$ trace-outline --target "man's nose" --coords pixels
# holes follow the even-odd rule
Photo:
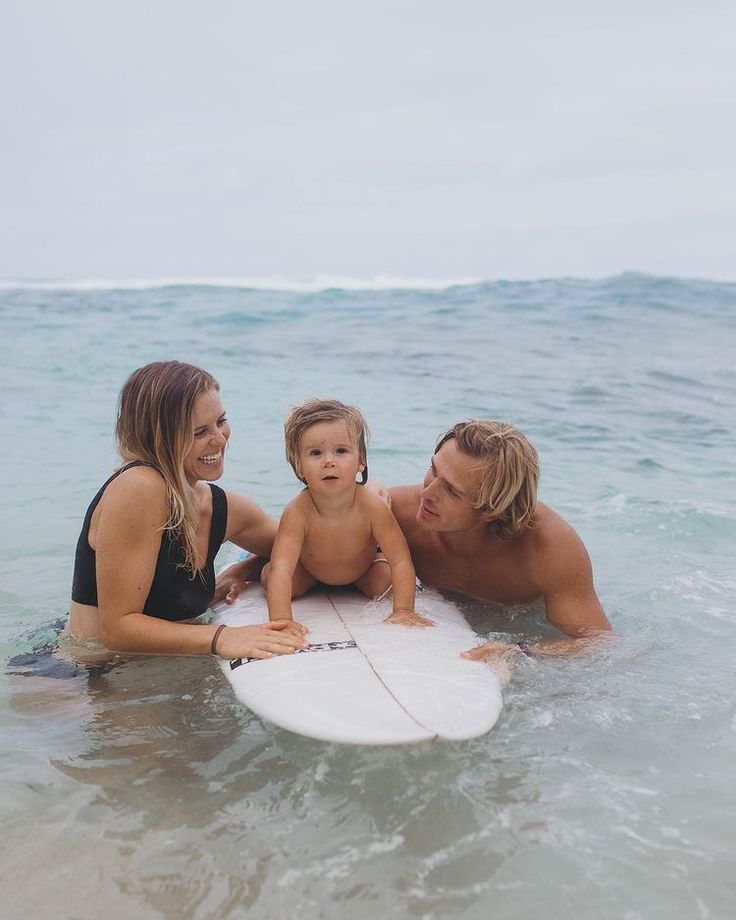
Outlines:
[[[425,484],[422,491],[422,496],[430,496],[436,491],[435,487],[439,481],[434,478],[429,481],[431,482]]]

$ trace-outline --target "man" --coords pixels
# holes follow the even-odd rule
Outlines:
[[[547,621],[568,637],[531,644],[486,643],[463,654],[469,658],[483,660],[519,653],[537,656],[571,655],[594,645],[612,629],[594,589],[591,562],[580,537],[559,515],[537,500],[539,465],[536,450],[520,431],[507,423],[485,420],[470,420],[458,423],[440,437],[423,484],[390,489],[391,507],[407,539],[418,578],[427,586],[456,591],[479,599],[505,605],[544,602]],[[243,563],[230,568],[218,583],[218,595],[232,602],[242,588]]]
[[[582,541],[565,521],[537,499],[539,465],[536,451],[521,432],[506,423],[483,420],[468,420],[455,425],[440,438],[422,485],[396,487],[390,490],[393,511],[407,539],[418,578],[425,585],[457,591],[479,599],[507,605],[544,600],[547,621],[570,638],[516,646],[491,642],[465,653],[469,658],[486,659],[514,651],[534,655],[566,655],[585,649],[611,629],[595,591],[590,560]]]

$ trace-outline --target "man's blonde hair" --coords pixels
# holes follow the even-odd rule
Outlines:
[[[184,468],[184,460],[194,442],[192,419],[195,402],[199,396],[211,389],[219,391],[219,385],[213,376],[198,367],[178,361],[166,361],[149,364],[133,372],[123,386],[119,397],[116,433],[118,453],[124,461],[145,460],[159,472],[165,482],[169,505],[169,518],[164,528],[180,538],[184,553],[186,570],[194,577],[196,570],[196,535],[199,518],[194,490],[188,483]]]
[[[369,433],[366,421],[359,409],[354,406],[344,404],[336,400],[321,400],[313,398],[293,408],[284,425],[286,458],[300,481],[304,481],[299,461],[299,442],[302,435],[310,426],[322,422],[344,421],[358,448],[360,463],[363,464],[362,483],[366,482],[368,477],[367,468],[367,445]]]
[[[537,452],[522,432],[506,422],[479,419],[469,419],[456,424],[438,439],[435,454],[449,439],[454,439],[459,451],[480,461],[478,468],[484,472],[474,507],[485,514],[492,514],[494,518],[490,525],[499,536],[509,538],[519,534],[530,526],[536,505],[540,466]]]

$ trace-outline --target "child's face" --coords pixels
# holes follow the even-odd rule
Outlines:
[[[300,436],[298,454],[301,476],[309,488],[324,494],[330,494],[354,486],[357,476],[365,467],[361,461],[356,440],[343,420],[317,422],[304,431]]]

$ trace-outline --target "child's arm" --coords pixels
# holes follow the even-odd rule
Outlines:
[[[275,540],[268,572],[267,585],[267,600],[270,620],[294,619],[291,606],[293,575],[302,550],[305,534],[305,519],[296,502],[291,502],[283,513]]]
[[[371,501],[371,519],[373,535],[389,563],[391,570],[393,589],[392,588],[393,610],[387,622],[418,626],[435,625],[432,621],[417,614],[414,609],[415,604],[416,576],[407,542],[392,512],[381,500]]]

